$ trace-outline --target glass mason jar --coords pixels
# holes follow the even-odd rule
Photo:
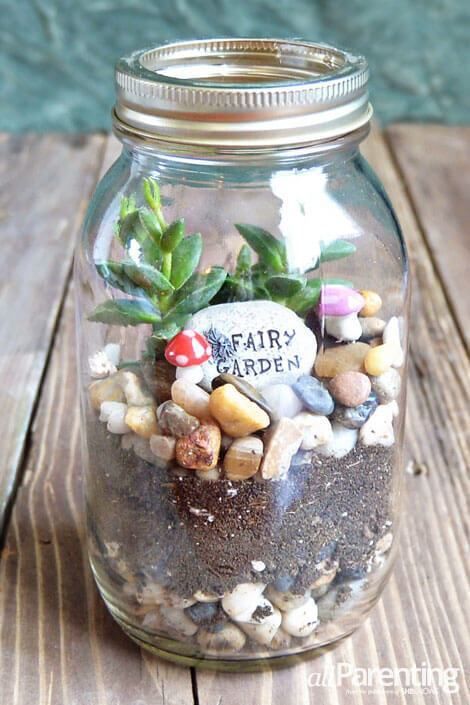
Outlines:
[[[137,53],[117,63],[114,129],[123,144],[122,153],[98,186],[86,218],[75,266],[83,432],[83,454],[90,559],[98,587],[113,616],[136,642],[171,660],[225,668],[246,668],[312,651],[352,632],[377,601],[391,568],[399,521],[408,281],[406,250],[397,220],[379,181],[358,151],[372,115],[367,92],[368,69],[364,59],[326,46],[297,41],[226,39],[176,43]]]

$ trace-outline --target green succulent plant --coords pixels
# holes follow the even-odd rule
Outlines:
[[[280,302],[300,315],[305,315],[318,301],[322,285],[326,283],[352,284],[341,279],[308,278],[302,274],[290,273],[284,243],[262,228],[246,224],[236,224],[236,228],[246,242],[240,249],[233,273],[227,273],[223,267],[213,267],[202,273],[197,271],[202,252],[202,237],[200,233],[186,235],[184,219],[178,219],[168,224],[164,217],[159,186],[153,178],[143,179],[144,206],[137,206],[136,196],[123,197],[114,235],[126,253],[121,261],[107,260],[96,262],[96,269],[108,286],[126,294],[127,298],[110,299],[97,306],[89,316],[89,320],[111,325],[132,326],[147,324],[152,325],[152,333],[147,342],[147,352],[151,355],[163,350],[167,342],[181,330],[190,316],[210,304],[261,299]],[[355,246],[346,241],[338,240],[322,248],[318,261],[310,271],[314,271],[321,263],[345,257],[355,252]],[[257,261],[253,262],[252,251],[257,255]]]
[[[296,274],[289,271],[284,243],[262,228],[246,224],[236,224],[235,226],[246,242],[239,252],[234,273],[228,274],[221,289],[215,298],[214,303],[260,299],[264,299],[276,301],[288,307],[300,315],[305,315],[319,300],[322,285],[330,283],[352,286],[351,282],[336,278],[308,278],[302,274]],[[319,259],[309,271],[314,271],[322,263],[339,259],[354,253],[356,249],[352,243],[341,239],[321,247]],[[251,249],[258,255],[257,263],[252,264]]]
[[[122,198],[119,217],[115,229],[115,236],[124,249],[125,257],[121,261],[108,260],[96,262],[96,270],[108,285],[125,293],[132,298],[110,299],[97,306],[88,318],[92,321],[113,325],[135,326],[146,323],[152,325],[152,333],[148,342],[149,352],[154,352],[181,330],[189,316],[207,306],[223,285],[227,275],[223,267],[214,267],[203,273],[196,272],[202,252],[202,238],[200,233],[186,235],[184,219],[179,219],[167,224],[163,215],[160,192],[157,182],[151,178],[143,179],[143,193],[146,205],[138,208],[135,195]]]

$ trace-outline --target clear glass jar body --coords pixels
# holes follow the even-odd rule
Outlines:
[[[99,186],[89,209],[75,264],[82,411],[83,457],[90,557],[97,584],[112,614],[131,637],[164,656],[184,663],[201,662],[214,667],[238,668],[311,651],[353,632],[378,599],[392,564],[400,514],[402,429],[405,401],[405,362],[408,291],[406,253],[397,221],[382,188],[360,154],[356,140],[297,156],[212,160],[192,155],[170,156],[129,143]],[[163,251],[162,228],[184,217],[186,238],[169,255]],[[181,236],[178,225],[166,230],[166,250],[173,248]],[[193,344],[195,334],[204,336],[209,352]],[[151,263],[165,278],[141,267]]]

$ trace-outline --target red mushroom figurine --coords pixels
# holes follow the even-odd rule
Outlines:
[[[186,329],[177,334],[168,344],[165,350],[165,357],[168,362],[177,367],[187,367],[199,365],[205,362],[210,358],[212,353],[210,344],[204,336],[195,330],[190,329]]]

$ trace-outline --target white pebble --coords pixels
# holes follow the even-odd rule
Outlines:
[[[343,316],[325,316],[325,328],[327,333],[339,341],[353,342],[359,339],[362,335],[362,328],[356,312]]]
[[[126,434],[131,430],[125,422],[125,418],[127,413],[127,405],[120,402],[102,402],[100,409],[100,420],[107,423],[107,428],[110,433],[117,434]]]
[[[104,350],[100,350],[90,356],[88,360],[89,368],[91,377],[97,379],[105,378],[109,375],[116,373],[117,369],[115,364],[111,361]]]
[[[104,351],[110,362],[116,366],[119,364],[121,355],[121,345],[113,343],[109,343],[104,347]]]
[[[241,583],[234,588],[231,592],[227,592],[222,599],[222,606],[224,610],[230,617],[236,621],[248,621],[254,611],[265,588],[265,584],[261,583]]]
[[[321,416],[308,412],[302,412],[293,418],[294,422],[303,435],[303,439],[300,447],[303,450],[311,450],[321,445],[331,442],[333,439],[333,433],[330,420],[325,416]]]
[[[290,635],[281,628],[283,627],[279,627],[272,639],[270,646],[273,649],[279,650],[282,649],[286,649],[290,647],[292,639]]]
[[[293,418],[303,409],[303,404],[290,386],[286,384],[273,384],[265,387],[261,390],[262,395],[270,407],[277,420],[283,417]]]
[[[251,563],[253,570],[257,572],[261,572],[265,570],[266,566],[264,562],[259,560],[252,560]]]
[[[195,366],[179,367],[176,368],[176,379],[183,379],[189,383],[198,384],[203,378],[203,371],[201,365],[193,365]]]
[[[276,590],[273,586],[269,586],[266,592],[267,597],[282,611],[289,611],[306,603],[311,597],[309,590],[303,594],[294,594],[288,591],[284,591],[284,592]]]
[[[332,426],[333,437],[331,441],[323,445],[317,447],[316,451],[321,454],[328,457],[333,457],[339,459],[347,455],[354,447],[357,441],[358,435],[358,431],[355,429],[349,429],[344,427],[337,423],[333,423]]]
[[[265,646],[269,646],[282,621],[281,611],[277,610],[267,599],[263,598],[258,602],[254,612],[258,609],[268,612],[266,615],[251,617],[247,620],[240,621],[239,625],[244,632],[254,641]]]
[[[383,343],[392,345],[394,349],[394,358],[392,364],[393,367],[398,368],[402,366],[404,361],[404,353],[401,345],[399,323],[398,318],[393,315],[387,323],[383,332]]]
[[[171,607],[161,607],[160,612],[162,620],[165,626],[167,626],[183,636],[188,637],[192,636],[197,632],[198,627],[186,614],[183,609]]]
[[[398,406],[395,400],[387,404],[379,405],[360,430],[359,439],[366,446],[373,446],[378,445],[386,447],[393,445],[394,441],[393,419],[398,413]]]
[[[311,597],[306,603],[287,612],[284,612],[282,616],[282,626],[283,630],[292,636],[297,637],[304,637],[310,635],[318,625],[318,612],[317,605]]]
[[[136,596],[137,601],[141,604],[146,605],[161,605],[170,608],[184,609],[193,605],[197,601],[194,597],[186,598],[180,596],[157,583],[148,583],[142,588],[141,588]]]

